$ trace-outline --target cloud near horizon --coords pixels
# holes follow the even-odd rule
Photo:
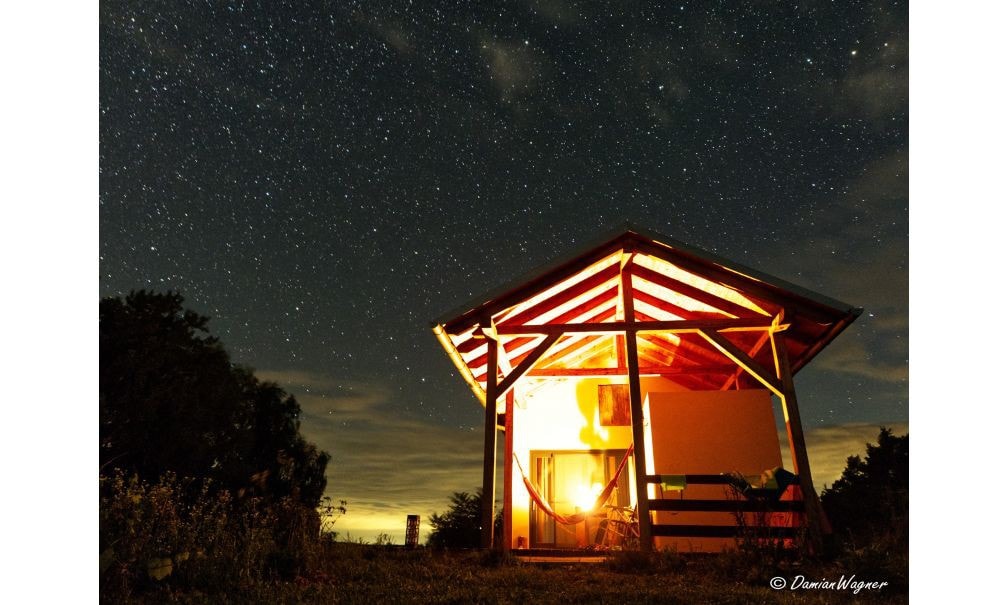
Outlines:
[[[816,427],[805,431],[806,443],[814,484],[820,492],[839,478],[846,467],[847,458],[854,455],[865,456],[867,443],[877,444],[880,427],[884,426],[892,429],[894,434],[898,436],[908,434],[909,428],[907,422],[890,422],[888,423],[849,423],[838,425]],[[779,436],[784,457],[784,468],[790,468],[789,454],[790,450],[786,434],[782,432]]]
[[[482,454],[482,429],[476,426],[460,429],[405,415],[391,406],[391,390],[381,383],[340,383],[306,372],[266,372],[257,374],[262,378],[275,381],[298,399],[302,409],[302,432],[307,439],[329,453],[332,458],[327,468],[327,495],[335,501],[347,500],[347,515],[333,519],[335,531],[371,541],[380,533],[387,533],[396,541],[402,541],[407,514],[419,514],[422,519],[422,540],[430,513],[445,511],[453,491],[473,492],[481,482]]]

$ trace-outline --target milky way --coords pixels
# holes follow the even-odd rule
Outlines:
[[[663,3],[633,10],[551,0],[505,3],[318,2],[306,7],[276,2],[102,2],[100,30],[100,180],[101,294],[108,297],[141,288],[179,291],[210,323],[235,358],[295,393],[305,410],[304,431],[332,453],[329,493],[357,505],[358,527],[385,527],[377,520],[442,508],[451,492],[478,484],[481,409],[429,331],[433,317],[629,221],[866,309],[861,318],[796,378],[812,450],[815,435],[848,435],[852,426],[907,422],[907,8],[905,3]]]

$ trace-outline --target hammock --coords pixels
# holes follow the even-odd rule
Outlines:
[[[634,448],[631,443],[612,478],[596,499],[593,507],[589,510],[568,515],[564,515],[553,510],[536,488],[524,471],[516,454],[512,454],[522,476],[523,481],[531,498],[542,511],[562,524],[570,525],[582,522],[591,514],[600,509],[609,498],[615,488],[619,478]]]

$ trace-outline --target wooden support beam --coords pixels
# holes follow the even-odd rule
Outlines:
[[[507,375],[498,386],[498,393],[510,393],[510,390],[517,380],[526,374],[532,367],[557,341],[561,336],[561,334],[550,334],[538,345],[514,368]]]
[[[781,381],[744,352],[717,332],[710,330],[701,330],[700,334],[714,346],[734,362],[744,369],[773,392],[783,398]]]
[[[624,316],[629,326],[625,334],[632,430],[634,450],[635,485],[637,498],[640,545],[642,551],[649,552],[653,549],[653,542],[651,528],[652,523],[649,506],[648,485],[646,479],[646,455],[643,416],[642,398],[638,360],[636,332],[632,330],[635,316],[634,312],[632,292],[632,262],[627,262],[621,272],[621,278],[623,297]]]
[[[628,372],[627,368],[595,367],[585,368],[547,368],[530,370],[526,375],[531,378],[564,377],[593,377],[626,376]],[[639,375],[644,376],[673,376],[719,374],[725,374],[734,370],[737,366],[728,364],[716,366],[701,366],[679,367],[657,366],[639,366]]]
[[[763,333],[754,345],[748,352],[749,357],[754,358],[770,339],[771,330],[768,330]],[[742,367],[738,367],[730,378],[726,380],[719,390],[729,390],[730,387],[738,384],[738,380],[742,372],[746,371]]]
[[[493,545],[493,528],[496,457],[497,422],[496,402],[497,398],[497,357],[498,345],[497,341],[487,338],[488,371],[487,376],[486,389],[484,433],[484,457],[482,485],[481,520],[481,548],[490,549]]]
[[[601,323],[552,323],[525,325],[496,325],[496,333],[502,335],[516,335],[589,333],[612,334],[624,333],[631,330],[635,332],[696,332],[700,330],[725,331],[729,330],[764,331],[771,327],[771,318],[737,318],[692,320],[642,321],[631,321],[627,320]]]
[[[505,554],[511,551],[513,538],[512,510],[513,469],[514,463],[513,459],[514,445],[514,390],[509,390],[506,395],[505,402],[504,449],[503,512],[503,533],[501,546]]]
[[[783,392],[780,396],[783,404],[786,430],[792,455],[792,460],[802,494],[808,525],[811,550],[817,553],[822,552],[823,544],[823,535],[831,532],[831,528],[823,510],[812,479],[806,445],[797,403],[791,368],[784,335],[779,332],[772,334],[773,347],[780,371],[780,378]]]

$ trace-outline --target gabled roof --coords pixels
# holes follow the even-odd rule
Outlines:
[[[635,322],[709,321],[718,325],[767,326],[774,322],[788,325],[784,333],[793,372],[797,372],[861,313],[860,309],[645,229],[627,227],[465,304],[434,321],[434,331],[478,396],[485,391],[487,364],[485,330],[495,331],[500,342],[500,366],[506,371],[547,350],[526,372],[529,377],[627,374],[621,335],[610,329],[592,333],[585,324],[598,324],[600,329],[624,321],[621,272],[630,270]],[[750,378],[698,333],[656,330],[637,333],[641,375],[658,374],[693,390],[752,386]],[[727,329],[721,333],[734,345],[767,367],[774,367],[766,329]],[[544,326],[561,326],[580,326],[548,344]]]

